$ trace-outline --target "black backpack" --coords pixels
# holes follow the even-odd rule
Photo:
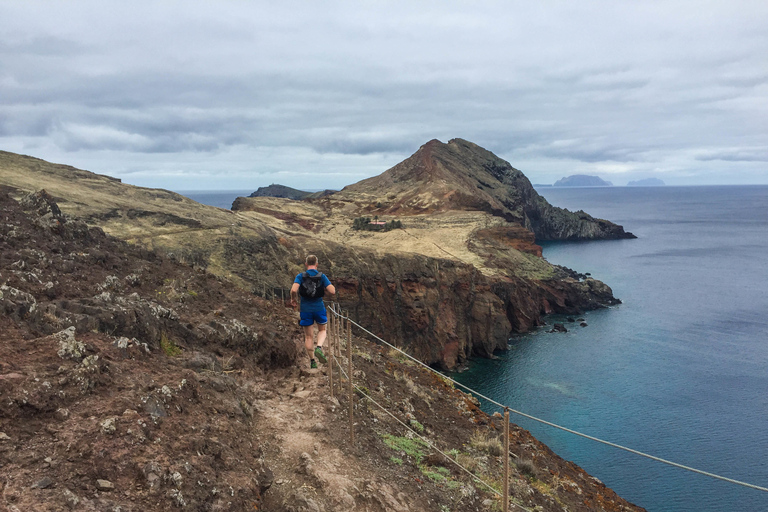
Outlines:
[[[314,276],[309,275],[308,272],[302,272],[302,283],[300,284],[299,293],[303,298],[310,299],[322,298],[324,296],[325,288],[323,285],[323,274],[319,272]]]

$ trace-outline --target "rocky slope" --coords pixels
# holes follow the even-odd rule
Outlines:
[[[333,195],[334,199],[355,201],[359,204],[368,203],[373,206],[368,212],[379,214],[402,215],[417,212],[429,212],[449,210],[477,210],[487,212],[530,229],[539,240],[581,240],[634,238],[633,234],[624,232],[622,227],[605,220],[593,218],[584,212],[573,213],[551,205],[535,191],[525,175],[492,153],[468,141],[453,138],[446,144],[435,139],[422,146],[414,155],[380,175],[346,187]]]
[[[14,200],[0,187],[0,510],[9,512],[74,510],[135,512],[147,510],[244,511],[393,511],[498,510],[497,498],[430,447],[410,439],[396,420],[410,425],[485,480],[498,485],[503,454],[499,451],[500,420],[479,412],[476,402],[429,373],[407,364],[394,355],[355,336],[353,359],[355,383],[395,417],[382,413],[371,400],[354,395],[356,442],[350,443],[347,422],[348,396],[336,389],[337,398],[330,398],[326,371],[304,370],[294,313],[281,302],[254,297],[225,280],[179,262],[175,258],[126,243],[65,215],[49,194],[41,192]],[[525,431],[513,426],[510,437],[512,466],[511,495],[516,509],[547,511],[639,511],[575,465],[559,458]]]
[[[325,190],[317,192],[308,192],[277,184],[272,184],[266,187],[260,187],[248,197],[271,197],[298,200],[309,198],[320,198],[336,192],[332,190]]]
[[[574,214],[552,207],[534,193],[524,176],[484,150],[459,140],[448,144],[430,143],[433,157],[447,162],[457,150],[469,166],[464,174],[474,176],[486,167],[505,170],[503,180],[521,182],[520,190],[498,182],[498,208],[514,208],[499,217],[494,211],[454,209],[455,203],[436,203],[433,213],[409,213],[404,228],[385,233],[361,232],[351,229],[355,217],[376,209],[404,213],[409,202],[387,205],[371,203],[371,191],[352,194],[353,187],[321,199],[298,201],[268,197],[238,198],[239,212],[201,205],[171,192],[130,186],[104,176],[19,155],[0,153],[0,183],[6,183],[15,198],[43,186],[53,195],[63,211],[120,238],[148,248],[166,251],[177,259],[224,278],[264,298],[284,297],[307,252],[319,254],[322,268],[338,285],[340,303],[379,334],[386,334],[428,363],[452,369],[474,355],[489,356],[497,349],[505,349],[509,332],[523,332],[541,323],[544,313],[570,313],[616,303],[608,287],[596,280],[582,278],[546,263],[530,229],[503,216],[515,212],[544,232],[548,229],[569,236],[601,236],[618,226],[586,216],[574,225]],[[408,183],[424,197],[438,197],[444,179],[420,181],[410,173],[406,184],[404,174],[398,186],[407,194]],[[531,197],[531,202],[516,203],[509,198],[516,194]],[[434,164],[430,168],[447,170],[448,164]]]

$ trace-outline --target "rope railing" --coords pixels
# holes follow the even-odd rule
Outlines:
[[[615,443],[598,438],[554,423],[508,407],[449,377],[439,372],[397,347],[383,339],[350,318],[348,314],[344,316],[334,303],[335,307],[329,308],[333,315],[348,322],[387,346],[393,349],[443,379],[496,406],[518,415],[571,434],[652,460],[674,467],[722,481],[768,493],[768,488],[705,471],[652,455]]]
[[[501,498],[502,494],[479,476],[464,466],[456,460],[433,444],[429,439],[422,435],[398,418],[364,391],[363,389],[353,383],[353,386],[357,392],[370,401],[398,423],[403,426],[406,430],[426,443],[426,444],[473,478],[473,480],[485,486],[492,492]],[[345,378],[349,378],[340,363],[336,362]]]

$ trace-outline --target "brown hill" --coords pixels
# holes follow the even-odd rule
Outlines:
[[[226,280],[177,262],[174,258],[123,242],[64,214],[48,193],[40,192],[14,200],[0,187],[0,511],[161,511],[182,509],[200,511],[390,511],[499,510],[496,496],[428,446],[404,435],[402,424],[410,424],[437,447],[455,457],[485,480],[498,487],[504,453],[499,450],[502,422],[479,411],[475,401],[424,370],[408,365],[381,348],[354,337],[354,383],[393,415],[382,414],[369,398],[339,392],[331,399],[325,370],[302,370],[295,314],[280,301],[264,300],[242,290]],[[512,505],[516,509],[551,511],[640,511],[573,464],[559,458],[526,431],[512,425],[510,439]],[[355,442],[350,442],[347,419],[349,399],[354,401]]]
[[[467,140],[453,139],[446,144],[436,140],[426,143],[412,156],[381,174],[346,187],[333,195],[334,199],[374,205],[369,211],[378,215],[409,215],[417,213],[430,213],[454,210],[483,211],[521,225],[533,231],[539,240],[576,240],[634,238],[632,234],[624,231],[622,227],[601,219],[596,219],[583,212],[573,213],[551,205],[535,191],[525,175],[489,151]]]
[[[597,280],[581,278],[544,260],[531,232],[520,224],[482,210],[439,210],[402,217],[404,228],[383,232],[353,230],[354,218],[377,207],[360,195],[347,191],[320,199],[297,201],[269,197],[237,199],[238,212],[202,205],[171,192],[135,187],[105,176],[12,153],[0,153],[0,182],[10,186],[15,197],[44,188],[54,196],[62,211],[131,243],[173,254],[178,260],[191,263],[261,297],[282,297],[287,291],[307,252],[319,255],[322,269],[339,288],[339,301],[359,321],[381,335],[385,335],[427,363],[453,368],[475,355],[486,357],[506,348],[510,332],[523,332],[543,323],[543,315],[550,312],[573,314],[616,302],[609,287]],[[479,151],[477,158],[485,158],[491,153]]]

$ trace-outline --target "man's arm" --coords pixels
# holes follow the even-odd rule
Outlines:
[[[291,305],[295,308],[298,304],[298,298],[299,300],[298,291],[300,286],[299,283],[294,282],[290,291],[290,301]]]
[[[335,286],[331,284],[327,286],[326,286],[325,290],[331,295],[335,295],[336,291]]]

